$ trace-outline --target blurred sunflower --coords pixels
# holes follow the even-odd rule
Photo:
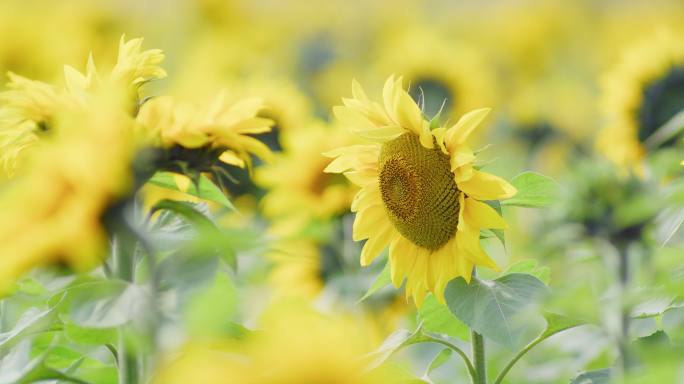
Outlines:
[[[516,192],[515,188],[499,177],[477,170],[473,165],[476,155],[465,143],[469,136],[488,113],[488,109],[475,110],[465,115],[452,127],[431,130],[419,107],[401,87],[401,78],[389,77],[383,90],[384,106],[371,101],[357,82],[352,85],[353,98],[343,100],[345,105],[334,108],[335,116],[353,132],[376,143],[339,148],[326,154],[334,159],[326,168],[325,172],[342,173],[361,188],[352,202],[352,211],[357,212],[353,228],[353,240],[367,239],[361,254],[361,265],[368,265],[388,244],[392,279],[396,287],[407,277],[406,294],[413,297],[418,306],[429,290],[442,302],[445,285],[455,277],[462,276],[469,282],[474,265],[481,265],[496,269],[496,265],[482,249],[480,243],[480,228],[506,228],[506,223],[493,208],[479,200],[498,200],[512,197]]]
[[[135,149],[134,142],[135,122],[126,114],[124,98],[112,96],[125,94],[110,90],[93,97],[87,110],[58,109],[53,116],[54,134],[44,140],[45,144],[37,147],[26,160],[23,172],[5,184],[0,193],[0,262],[0,291],[6,290],[18,276],[38,265],[61,262],[80,270],[96,265],[104,254],[108,242],[103,219],[110,208],[127,196],[132,186],[131,164]]]
[[[491,76],[494,70],[487,70],[487,61],[472,47],[463,41],[455,39],[446,39],[439,31],[427,29],[422,25],[411,28],[404,27],[400,30],[391,29],[381,41],[377,59],[377,70],[385,75],[392,73],[401,73],[409,84],[409,95],[423,106],[423,111],[429,119],[441,112],[443,117],[458,116],[478,106],[495,104],[496,84]]]
[[[145,103],[140,109],[137,120],[147,130],[152,142],[164,149],[156,163],[157,168],[181,174],[195,175],[200,172],[219,172],[220,162],[232,166],[251,168],[252,153],[267,161],[271,160],[272,154],[265,144],[250,135],[268,132],[272,124],[271,120],[256,116],[263,104],[260,99],[252,98],[231,102],[227,100],[225,93],[221,92],[214,99],[202,106],[186,102],[179,102],[169,96],[157,97]]]
[[[22,152],[33,145],[53,129],[52,118],[57,111],[66,108],[74,110],[87,108],[93,93],[100,88],[107,87],[127,88],[131,92],[135,92],[135,96],[128,103],[127,110],[137,107],[140,97],[138,93],[141,85],[152,80],[164,78],[167,73],[157,65],[165,58],[161,51],[156,49],[142,50],[142,39],[125,40],[123,36],[120,41],[118,59],[107,78],[100,79],[91,54],[88,61],[85,75],[70,66],[64,66],[65,87],[61,88],[42,82],[28,79],[9,72],[8,90],[0,93],[0,158],[5,174],[11,177],[14,173]]]
[[[676,133],[660,129],[676,115],[684,109],[684,45],[679,37],[669,30],[661,30],[649,38],[640,41],[626,50],[618,63],[604,78],[603,102],[606,124],[599,134],[597,140],[597,149],[610,160],[623,167],[643,174],[644,169],[641,163],[648,149],[672,145],[676,140]]]
[[[201,383],[284,384],[318,383],[337,384],[368,384],[401,382],[397,374],[385,366],[369,369],[368,353],[375,347],[368,342],[367,331],[350,318],[343,315],[331,316],[316,312],[301,304],[291,303],[281,303],[269,309],[263,317],[260,331],[251,333],[243,341],[221,342],[198,342],[189,345],[173,360],[162,367],[153,382],[166,384],[195,382],[201,378]]]
[[[285,131],[281,135],[285,151],[277,155],[275,160],[272,164],[260,167],[255,174],[255,182],[269,191],[262,199],[263,214],[274,221],[277,228],[273,231],[278,234],[295,234],[313,220],[326,220],[345,211],[357,189],[343,178],[323,172],[329,160],[321,154],[340,145],[351,145],[355,139],[347,131],[334,126],[328,127],[321,122],[309,122],[304,129]]]

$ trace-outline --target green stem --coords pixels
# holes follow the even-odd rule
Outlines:
[[[476,384],[486,384],[487,382],[486,366],[485,353],[485,345],[483,336],[471,329],[471,333],[472,349],[474,366],[476,377]]]
[[[485,342],[483,336],[471,329],[471,335],[472,351],[474,367],[476,376],[475,384],[486,384],[487,382],[486,362],[485,351]],[[473,268],[472,274],[472,278],[476,278],[477,275],[476,268]]]
[[[476,382],[476,374],[475,369],[468,356],[462,349],[455,345],[445,340],[426,335],[423,335],[425,341],[430,342],[441,344],[449,348],[458,354],[463,360],[465,364],[469,374],[471,378],[474,383]]]
[[[125,281],[133,282],[135,277],[135,251],[137,244],[135,236],[127,225],[121,225],[117,229],[114,239],[114,253],[113,251],[115,277]],[[119,384],[136,384],[138,381],[138,363],[136,354],[130,352],[126,344],[124,329],[120,329],[118,333],[117,359],[118,367]]]
[[[128,351],[125,340],[124,330],[119,330],[118,361],[119,384],[138,384],[138,363],[136,355]]]
[[[538,337],[528,344],[512,358],[500,373],[499,373],[494,382],[494,384],[500,384],[503,380],[506,375],[515,364],[521,358],[530,350],[535,346],[545,339],[545,338]]]

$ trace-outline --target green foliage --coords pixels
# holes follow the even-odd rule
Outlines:
[[[451,357],[453,353],[452,349],[445,348],[438,353],[433,359],[428,366],[425,373],[424,377],[428,379],[431,372],[445,364]]]
[[[610,384],[610,369],[602,369],[598,370],[584,372],[580,374],[571,381],[571,384]]]
[[[466,341],[470,339],[470,332],[468,327],[464,323],[451,313],[447,306],[438,302],[434,296],[428,295],[418,311],[418,317],[426,331],[432,332],[458,338]]]
[[[389,260],[388,260],[380,274],[378,275],[372,285],[359,301],[360,302],[365,300],[374,294],[381,289],[392,283],[391,282],[391,273],[390,264]]]
[[[190,185],[187,191],[180,191],[173,177],[173,174],[169,172],[156,172],[148,182],[152,184],[172,190],[182,192],[206,200],[219,204],[231,210],[235,210],[234,206],[219,187],[217,186],[203,174],[199,176],[198,180]]]
[[[501,202],[501,206],[515,206],[537,208],[547,207],[554,203],[558,198],[560,191],[559,185],[552,179],[538,173],[528,171],[520,174],[512,179],[511,184],[517,188],[517,194],[511,198]]]
[[[542,267],[538,266],[538,261],[534,259],[523,259],[512,264],[501,274],[502,276],[507,275],[513,273],[524,273],[529,274],[534,276],[545,284],[548,285],[550,281],[550,267]]]
[[[471,328],[485,337],[509,347],[519,345],[522,336],[527,327],[527,321],[521,318],[526,312],[530,305],[538,301],[548,293],[548,288],[537,278],[528,274],[514,273],[489,281],[474,277],[469,284],[462,278],[453,279],[448,285],[445,292],[447,304],[452,313]]]

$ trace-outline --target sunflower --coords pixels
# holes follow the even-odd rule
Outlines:
[[[410,88],[409,93],[413,99],[421,102],[425,114],[431,119],[441,111],[443,116],[457,116],[482,105],[492,105],[495,101],[495,82],[488,74],[494,70],[483,70],[489,63],[471,46],[464,41],[456,39],[447,40],[436,30],[426,29],[422,26],[388,31],[389,37],[382,39],[375,69],[385,75],[392,73],[402,73]]]
[[[249,333],[245,339],[238,341],[191,342],[173,359],[162,365],[153,382],[166,384],[196,382],[211,384],[228,383],[259,384],[292,384],[309,383],[354,384],[395,383],[404,381],[388,366],[369,369],[368,354],[374,346],[369,342],[368,331],[352,318],[342,314],[333,316],[315,311],[300,303],[290,302],[280,302],[267,309],[260,322],[260,331]]]
[[[476,169],[474,165],[475,153],[465,144],[468,137],[489,112],[489,108],[468,112],[453,126],[433,129],[409,94],[401,86],[403,79],[392,76],[386,82],[383,91],[384,106],[371,101],[358,83],[354,82],[352,88],[353,98],[344,100],[344,106],[335,107],[334,112],[337,118],[353,132],[375,143],[339,148],[325,154],[335,159],[326,167],[325,172],[342,173],[361,188],[351,206],[356,215],[353,227],[353,237],[356,241],[366,239],[361,255],[361,265],[369,265],[388,245],[392,280],[397,288],[406,277],[406,292],[419,306],[428,290],[443,302],[445,285],[453,278],[461,276],[469,282],[474,265],[481,265],[496,269],[496,264],[482,249],[479,241],[481,228],[506,228],[506,223],[492,207],[481,201],[511,198],[517,190],[503,179]]]
[[[23,152],[38,142],[45,132],[53,130],[52,118],[57,111],[67,109],[86,109],[92,96],[99,88],[126,88],[135,94],[126,109],[136,109],[141,96],[138,94],[140,86],[147,82],[165,77],[167,73],[157,65],[163,60],[164,56],[159,49],[141,50],[143,39],[126,40],[123,36],[120,41],[117,61],[109,75],[103,79],[99,75],[91,54],[88,60],[85,74],[69,66],[64,67],[65,87],[59,87],[39,81],[29,79],[10,72],[6,91],[0,93],[0,158],[5,174],[12,177]]]
[[[328,127],[321,122],[315,121],[307,124],[306,128],[281,132],[284,151],[278,154],[272,164],[260,167],[255,173],[255,180],[259,186],[265,187],[268,191],[262,200],[263,215],[273,220],[283,228],[276,233],[295,234],[313,220],[325,220],[345,212],[353,197],[356,188],[343,178],[323,172],[329,160],[320,154],[341,145],[351,145],[355,139],[347,131],[335,126]]]
[[[78,270],[96,266],[104,255],[107,244],[107,237],[103,219],[110,208],[127,196],[132,187],[131,163],[135,149],[133,144],[134,120],[124,112],[122,99],[112,97],[110,91],[93,99],[88,110],[57,110],[53,118],[55,133],[41,142],[26,160],[23,172],[4,184],[0,190],[0,255],[0,291],[5,291],[16,278],[36,266],[54,263],[64,263]]]
[[[271,159],[272,154],[268,147],[250,135],[268,132],[272,124],[271,120],[256,116],[262,106],[261,99],[252,98],[231,102],[226,98],[225,93],[221,92],[209,102],[201,106],[186,102],[180,102],[169,96],[157,97],[144,104],[137,115],[137,121],[146,128],[152,142],[164,149],[158,165],[162,169],[182,174],[189,169],[195,172],[206,172],[213,171],[219,162],[234,166],[251,168],[252,153],[267,161]]]
[[[642,163],[648,148],[656,148],[673,144],[676,138],[663,136],[659,129],[684,109],[684,45],[676,34],[666,30],[661,31],[627,49],[615,67],[605,76],[603,84],[603,106],[606,124],[597,137],[597,149],[609,159],[622,167],[643,173]]]

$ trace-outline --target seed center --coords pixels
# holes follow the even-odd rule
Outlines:
[[[455,234],[458,222],[459,204],[459,191],[450,168],[449,156],[441,152],[440,148],[428,149],[422,146],[417,135],[410,133],[406,133],[382,145],[379,162],[380,166],[379,181],[382,200],[390,219],[398,231],[405,237],[417,245],[430,250],[437,250],[449,241]]]

